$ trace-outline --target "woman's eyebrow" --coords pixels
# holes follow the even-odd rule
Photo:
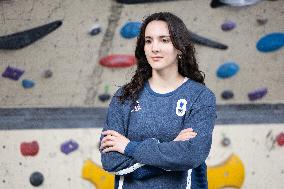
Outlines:
[[[170,37],[170,35],[160,35],[162,36],[157,36],[160,38]],[[150,36],[145,36],[145,38],[151,38],[152,40],[152,37]]]

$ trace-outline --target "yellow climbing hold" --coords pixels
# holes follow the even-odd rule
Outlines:
[[[95,185],[96,189],[109,189],[114,188],[114,175],[111,174],[102,169],[102,168],[90,160],[86,160],[84,163],[82,170],[82,178],[83,178],[90,181],[91,182]]]
[[[242,185],[244,181],[245,173],[245,169],[243,164],[241,160],[237,155],[233,154],[228,158],[228,159],[219,165],[208,167],[207,173],[208,177],[208,188],[211,189],[220,189],[224,187],[230,187],[241,188]]]

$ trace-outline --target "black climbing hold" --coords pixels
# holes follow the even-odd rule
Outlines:
[[[100,101],[104,102],[110,99],[111,97],[110,93],[109,95],[108,93],[109,87],[110,86],[106,85],[104,91],[104,93],[100,95],[99,96]]]
[[[99,99],[103,102],[104,102],[110,99],[112,97],[108,94],[101,94],[100,96],[99,94]]]
[[[8,35],[0,37],[0,49],[4,49],[9,50],[19,49],[27,46],[33,43],[42,38],[51,32],[55,30],[62,25],[62,21],[58,20],[38,27]]]
[[[43,175],[39,172],[34,172],[30,177],[30,183],[34,186],[39,186],[43,183],[44,179]]]
[[[95,25],[91,30],[89,33],[92,37],[93,36],[99,34],[101,31],[101,27],[99,25]]]
[[[51,70],[45,70],[44,75],[43,74],[44,78],[48,78],[52,77],[53,74]]]
[[[128,4],[132,4],[147,3],[162,2],[171,1],[176,1],[174,0],[117,0],[118,3]]]
[[[221,96],[224,100],[228,100],[234,97],[234,93],[230,90],[226,90],[222,92]]]

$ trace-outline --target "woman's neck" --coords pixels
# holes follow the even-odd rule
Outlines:
[[[157,92],[162,93],[166,93],[174,90],[180,86],[184,81],[184,77],[177,72],[172,73],[168,74],[162,73],[164,74],[154,71],[152,73],[152,77],[149,79],[149,83],[152,89]]]

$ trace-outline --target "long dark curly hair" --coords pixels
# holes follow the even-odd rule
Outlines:
[[[144,50],[145,40],[145,30],[147,26],[150,22],[155,20],[160,21],[165,21],[168,25],[169,33],[174,47],[178,50],[182,52],[181,58],[178,59],[178,71],[183,77],[187,77],[191,79],[200,83],[204,84],[205,74],[199,70],[195,55],[195,49],[191,40],[191,37],[186,26],[180,18],[173,14],[168,12],[158,12],[160,13],[155,13],[147,17],[143,22],[141,26],[141,30],[137,40],[136,48],[135,52],[135,56],[137,60],[137,68],[134,75],[129,83],[123,86],[121,96],[118,96],[119,100],[123,103],[127,100],[134,102],[138,99],[139,93],[142,89],[145,83],[152,75],[152,69],[146,58]]]

